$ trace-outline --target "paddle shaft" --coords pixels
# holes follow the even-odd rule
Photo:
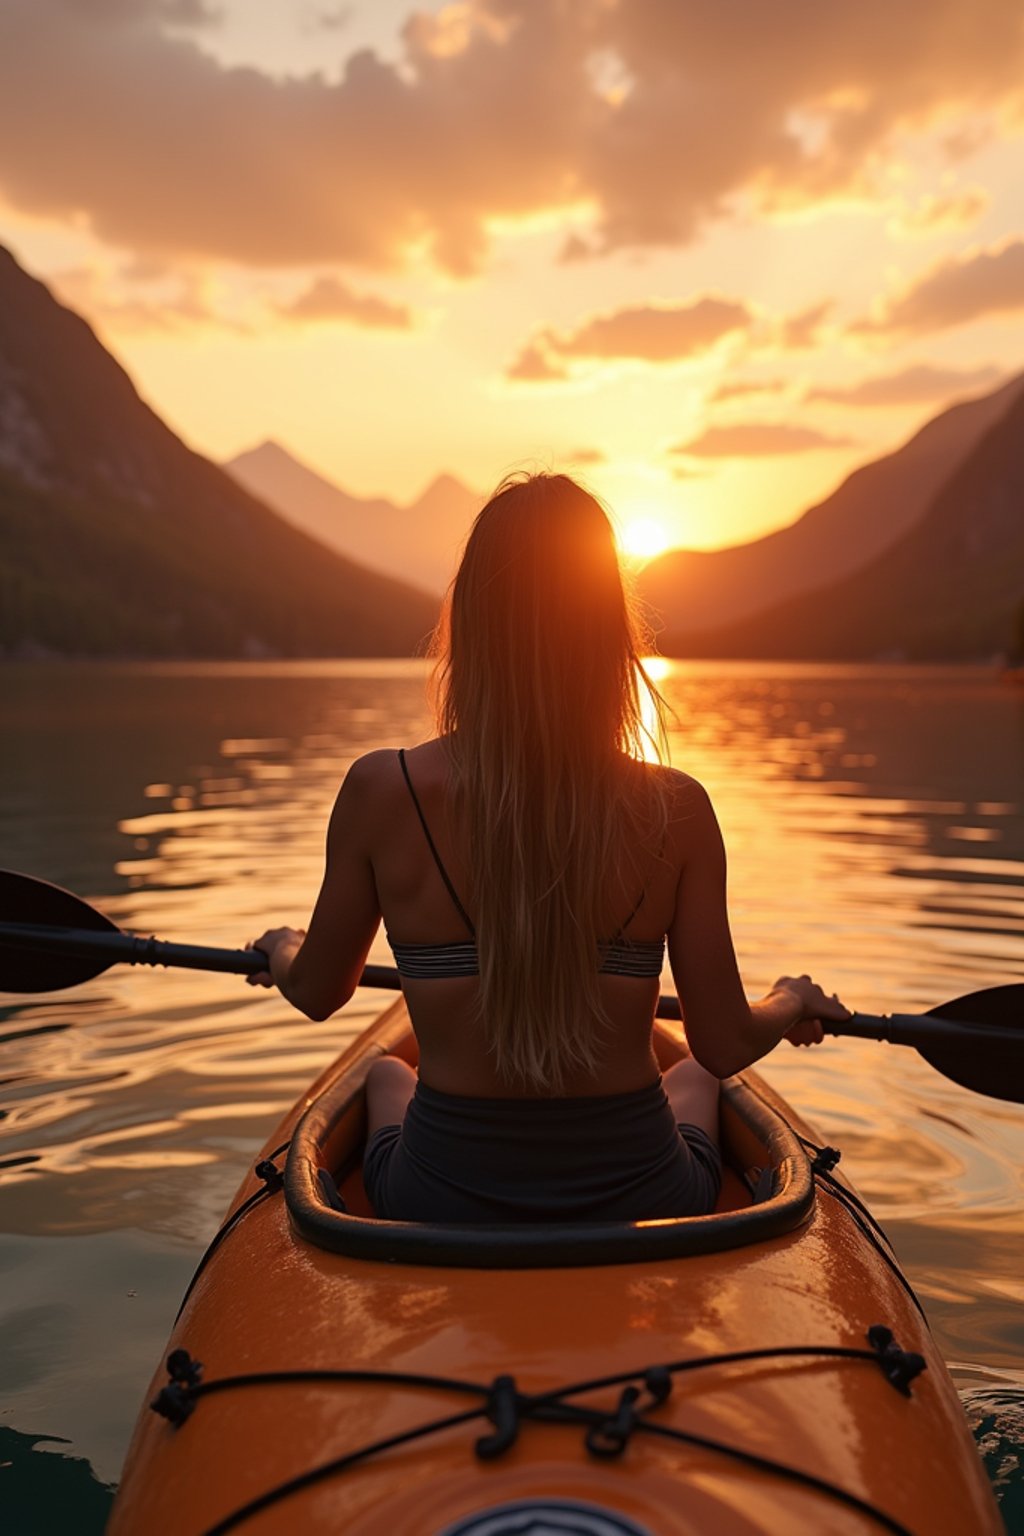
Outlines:
[[[250,975],[267,969],[267,956],[258,949],[236,950],[171,942],[115,930],[107,931],[0,922],[0,945],[81,958],[105,959],[111,965],[116,963],[189,969],[211,972]],[[393,967],[369,965],[365,968],[361,980],[363,986],[398,989],[400,985],[399,972]]]
[[[32,924],[1,923],[0,928],[0,944],[85,959],[92,957],[106,959],[109,964],[120,963],[183,968],[225,973],[250,974],[266,969],[267,957],[257,950],[233,950],[168,942],[117,931],[99,931]]]
[[[825,1033],[829,1035],[879,1041],[912,1047],[954,1045],[962,1047],[965,1042],[965,1031],[969,1030],[969,1040],[972,1046],[998,1046],[1004,1050],[1013,1045],[1024,1047],[1024,1030],[1011,1031],[975,1024],[954,1023],[929,1016],[904,1014],[876,1015],[857,1013],[842,1021],[822,1020]],[[656,1010],[657,1017],[682,1020],[682,1010],[678,998],[671,994],[661,994]]]
[[[114,963],[191,969],[212,972],[248,975],[267,969],[267,956],[255,949],[233,950],[164,941],[115,930],[107,931],[0,922],[0,945],[85,958],[94,957]],[[890,1016],[855,1013],[845,1021],[824,1021],[826,1034],[874,1040],[914,1047],[964,1044],[965,1025],[927,1016],[897,1014]],[[971,1046],[997,1046],[1004,1050],[1010,1045],[1024,1043],[1024,1033],[977,1024],[969,1027]],[[397,990],[402,985],[396,967],[367,965],[361,975],[361,986]],[[656,1008],[657,1017],[680,1020],[683,1014],[677,996],[663,993]]]

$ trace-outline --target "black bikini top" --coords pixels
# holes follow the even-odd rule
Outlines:
[[[388,937],[400,976],[418,979],[442,979],[479,976],[479,964],[474,926],[439,855],[407,768],[404,749],[399,749],[398,759],[431,854],[450,897],[471,936],[468,940],[439,944],[398,944]],[[640,897],[614,937],[600,948],[600,963],[598,969],[601,974],[642,978],[660,978],[664,962],[665,941],[630,941],[622,936],[644,901],[645,891]]]

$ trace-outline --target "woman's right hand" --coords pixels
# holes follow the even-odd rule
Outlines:
[[[788,993],[799,1010],[796,1020],[783,1037],[795,1046],[821,1043],[824,1038],[823,1020],[842,1021],[852,1016],[850,1010],[840,1001],[834,992],[830,997],[807,974],[796,978],[787,976],[779,977],[772,989],[772,994]]]
[[[260,951],[268,957],[267,970],[251,973],[246,978],[246,985],[270,988],[279,984],[273,970],[274,954],[279,950],[295,952],[300,948],[305,937],[305,930],[284,926],[266,931],[257,939],[247,942],[245,949]]]

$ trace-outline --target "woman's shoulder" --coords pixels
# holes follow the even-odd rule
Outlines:
[[[641,772],[651,777],[649,781],[657,785],[667,804],[670,820],[691,816],[710,808],[710,798],[706,789],[700,781],[693,776],[679,769],[666,764],[645,762],[637,765]]]
[[[645,764],[646,768],[659,788],[663,820],[663,851],[669,862],[682,867],[703,847],[712,845],[720,836],[716,815],[707,789],[696,777],[679,769],[661,764]]]
[[[369,804],[389,799],[401,788],[405,793],[402,757],[406,759],[406,770],[412,764],[412,772],[418,785],[431,779],[441,758],[438,740],[432,740],[404,749],[382,748],[371,751],[354,760],[346,771],[339,792],[339,798]]]
[[[339,791],[339,798],[344,797],[349,799],[366,798],[387,784],[400,772],[397,753],[392,749],[377,749],[355,759],[348,767],[342,779]]]
[[[389,828],[394,825],[399,797],[409,795],[404,785],[398,752],[393,749],[376,749],[357,758],[347,768],[339,787],[330,819],[329,840],[347,842],[366,848],[376,847]]]
[[[379,748],[364,754],[353,760],[346,771],[343,783],[350,783],[357,787],[373,784],[398,772],[398,751],[390,748]]]

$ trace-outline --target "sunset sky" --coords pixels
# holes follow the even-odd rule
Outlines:
[[[575,469],[609,499],[623,526],[646,520],[673,543],[707,547],[744,540],[789,521],[857,464],[894,447],[945,404],[1024,370],[1024,10],[1017,0],[474,0],[414,8],[401,0],[0,0],[0,242],[91,321],[150,402],[189,444],[220,460],[270,436],[353,493],[410,500],[442,469],[483,490],[520,465]]]

